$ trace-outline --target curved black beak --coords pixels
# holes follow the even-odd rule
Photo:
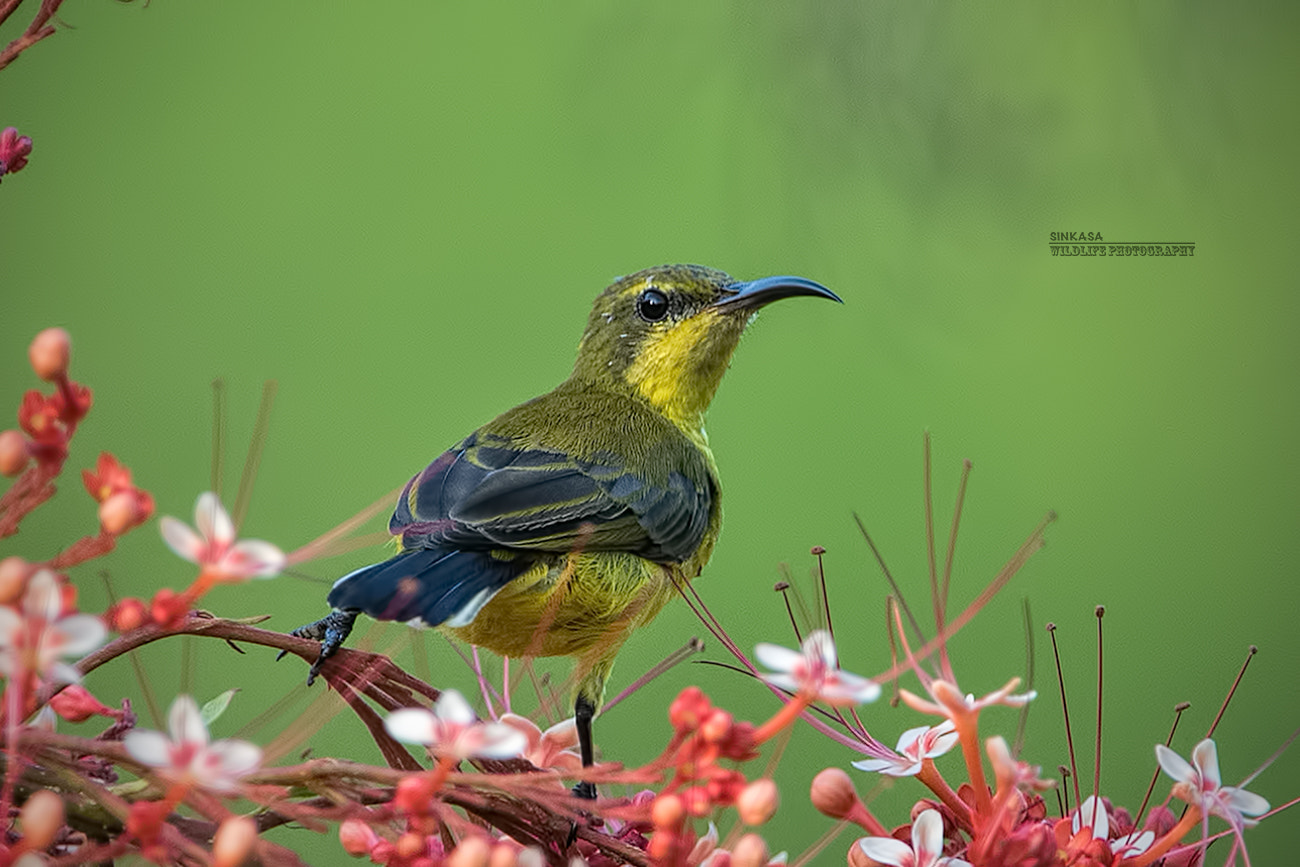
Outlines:
[[[807,279],[794,276],[774,276],[752,281],[733,284],[724,291],[728,293],[711,306],[732,311],[752,311],[780,299],[798,296],[820,297],[842,303],[841,299],[827,287]]]

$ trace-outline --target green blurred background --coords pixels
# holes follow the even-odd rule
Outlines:
[[[210,479],[212,378],[228,382],[231,493],[266,378],[280,390],[244,534],[296,548],[383,495],[476,425],[566,377],[591,297],[615,276],[665,261],[705,262],[741,277],[797,273],[833,286],[846,305],[791,301],[766,311],[747,338],[709,417],[725,488],[726,531],[698,588],[740,644],[793,641],[773,585],[784,562],[802,576],[822,544],[845,668],[870,675],[887,667],[883,582],[850,516],[856,509],[918,606],[925,602],[921,431],[933,432],[938,525],[946,528],[963,458],[976,463],[957,557],[955,605],[970,601],[1050,507],[1060,512],[1046,548],[953,645],[962,688],[982,694],[1025,668],[1020,599],[1032,602],[1041,698],[1031,710],[1025,757],[1052,770],[1066,757],[1043,623],[1057,622],[1085,777],[1092,761],[1096,603],[1107,605],[1103,793],[1136,809],[1178,701],[1193,702],[1174,744],[1184,755],[1206,731],[1251,642],[1261,649],[1216,734],[1225,780],[1235,783],[1269,758],[1297,724],[1300,589],[1296,587],[1300,324],[1293,256],[1297,222],[1295,6],[1187,4],[872,7],[857,3],[475,4],[65,3],[62,30],[0,73],[0,122],[34,138],[31,164],[0,186],[0,408],[34,385],[24,348],[37,329],[62,324],[75,338],[74,376],[94,388],[97,405],[76,440],[61,495],[0,549],[38,560],[95,525],[75,472],[111,449],[157,497],[160,513],[186,517]],[[140,653],[161,701],[187,681],[202,700],[235,685],[243,690],[216,732],[227,736],[286,695],[288,711],[250,736],[266,742],[307,706],[303,664],[201,642],[188,675],[175,641]],[[666,702],[691,681],[744,718],[761,719],[775,708],[766,690],[718,667],[679,668],[599,720],[598,741],[608,758],[642,763],[667,741]],[[223,616],[269,613],[280,630],[317,617],[333,578],[382,554],[379,548],[301,567],[303,575],[213,591],[205,603]],[[814,772],[858,758],[801,728],[777,773],[786,803],[765,836],[797,855],[830,824],[805,805]],[[146,527],[109,558],[74,571],[89,611],[106,604],[98,570],[110,569],[117,592],[147,596],[193,576]],[[1196,242],[1193,258],[1052,258],[1051,231],[1100,231],[1107,240]],[[629,644],[614,675],[615,692],[702,628],[678,603]],[[1300,844],[1299,823],[1287,812],[1247,834],[1255,864],[1283,863]],[[357,721],[341,714],[308,741],[317,753],[377,761]],[[1277,806],[1300,793],[1300,755],[1290,750],[1249,786]],[[472,678],[440,637],[427,636],[436,685],[472,687]],[[277,835],[315,864],[341,860],[336,841],[286,829]],[[88,679],[100,697],[142,696],[126,661]],[[919,716],[879,704],[864,717],[889,744]],[[907,779],[881,797],[881,817],[900,824],[921,788]],[[375,639],[409,662],[406,631],[392,628]],[[1014,713],[991,711],[985,732],[1013,732]],[[842,864],[848,833],[817,861]]]

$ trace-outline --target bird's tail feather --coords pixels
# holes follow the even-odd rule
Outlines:
[[[502,560],[483,552],[434,547],[406,551],[386,561],[359,569],[339,579],[330,592],[328,602],[334,609],[362,611],[377,619],[398,621],[425,626],[463,626],[471,622],[476,614],[503,587],[526,570],[529,564],[525,559]]]

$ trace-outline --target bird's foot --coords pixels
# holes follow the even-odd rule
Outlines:
[[[593,801],[597,799],[597,794],[595,784],[587,781],[582,781],[573,786],[571,792],[575,797]]]
[[[312,685],[326,660],[336,652],[350,634],[358,614],[355,610],[336,610],[323,618],[292,630],[289,634],[301,638],[316,640],[321,642],[320,652],[315,662],[311,665],[306,682],[308,686]],[[288,652],[283,650],[276,656],[277,662]]]

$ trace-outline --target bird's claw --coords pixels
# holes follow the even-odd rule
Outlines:
[[[336,652],[351,632],[359,612],[346,610],[334,610],[323,618],[292,630],[289,634],[296,637],[320,641],[321,645],[320,653],[309,669],[306,684],[311,687],[326,660]],[[277,662],[289,651],[283,649],[276,657]]]

